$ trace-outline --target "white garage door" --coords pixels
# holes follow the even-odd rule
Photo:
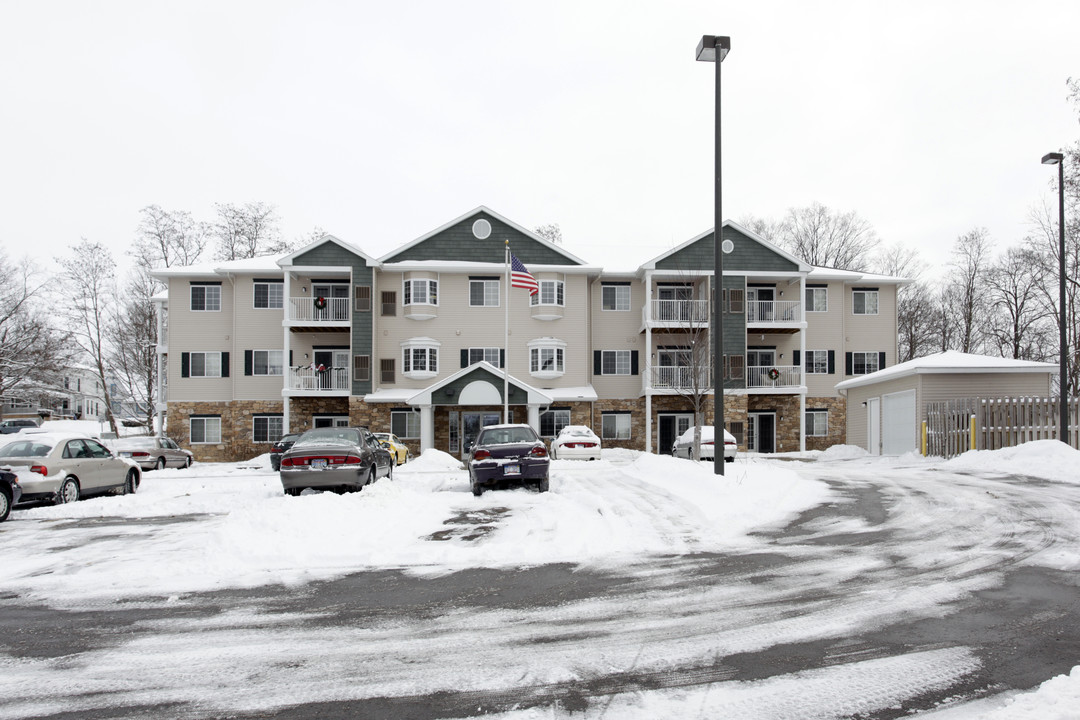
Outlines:
[[[898,455],[916,450],[915,405],[915,390],[883,395],[882,400],[882,450],[884,455]]]

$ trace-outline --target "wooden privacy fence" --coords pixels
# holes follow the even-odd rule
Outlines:
[[[982,398],[976,397],[926,403],[927,419],[924,424],[923,454],[950,458],[970,449],[991,450],[1015,446],[1029,441],[1059,438],[1059,400],[1044,398]],[[1068,401],[1068,429],[1064,440],[1074,448],[1080,449],[1080,400],[1073,398]]]

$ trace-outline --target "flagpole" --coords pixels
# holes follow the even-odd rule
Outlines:
[[[505,255],[504,259],[506,280],[505,289],[505,322],[504,327],[503,372],[504,376],[503,391],[504,408],[503,409],[503,422],[509,424],[508,399],[508,380],[509,350],[508,344],[509,328],[509,308],[511,292],[510,263],[510,257],[509,240],[505,239]]]

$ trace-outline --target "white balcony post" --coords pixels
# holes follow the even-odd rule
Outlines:
[[[434,420],[433,405],[420,405],[421,425],[421,453],[435,446],[434,437]]]
[[[284,273],[283,294],[283,312],[286,313],[282,324],[283,328],[283,364],[286,369],[283,373],[283,430],[286,434],[290,432],[290,395],[289,391],[291,387],[293,374],[290,361],[291,333],[287,322],[291,308],[290,294],[291,284],[291,274],[287,269]]]

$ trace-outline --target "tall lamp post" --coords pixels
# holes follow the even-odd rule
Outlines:
[[[1059,419],[1059,440],[1069,444],[1068,429],[1067,339],[1065,315],[1066,307],[1065,243],[1064,192],[1064,177],[1063,154],[1054,152],[1043,156],[1041,162],[1045,165],[1058,165],[1059,213],[1059,321],[1060,373],[1059,392],[1060,396]]]
[[[713,308],[711,328],[714,401],[714,442],[717,448],[714,452],[714,474],[725,475],[724,444],[724,394],[722,364],[723,317],[722,312],[723,257],[722,248],[721,114],[721,65],[730,50],[730,37],[704,35],[698,45],[696,52],[696,61],[715,63],[715,185],[714,208],[714,273]]]

